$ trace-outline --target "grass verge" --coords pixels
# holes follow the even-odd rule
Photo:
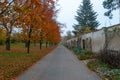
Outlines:
[[[89,52],[85,52],[87,53],[83,53],[79,55],[78,54],[78,59],[83,60],[92,59],[96,58],[97,55],[95,53]]]
[[[93,71],[94,71],[100,75],[102,79],[103,80],[120,80],[120,69],[114,69],[110,68],[110,66],[109,65],[98,60],[93,60],[95,61],[91,61],[87,63],[87,65],[89,68],[90,69]]]
[[[71,48],[70,48],[77,56],[79,60],[83,60],[92,59],[96,58],[98,56],[96,54],[90,51],[86,50],[80,50],[77,48],[73,47]]]
[[[30,50],[31,52],[28,56],[28,54],[24,52],[26,51],[24,47],[18,47],[20,48],[16,47],[12,48],[12,50],[10,51],[0,50],[0,80],[11,80],[20,74],[31,66],[36,62],[42,58],[55,48],[55,45],[54,47],[50,47],[46,48],[45,47],[41,50],[40,51],[38,46],[34,47],[33,46]]]

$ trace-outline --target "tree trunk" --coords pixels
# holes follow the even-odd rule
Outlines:
[[[46,49],[48,46],[48,42],[46,42]]]
[[[30,49],[30,40],[28,40],[27,47],[27,52],[29,55]]]
[[[6,39],[6,50],[10,50],[10,37],[9,37],[7,38]]]
[[[42,48],[42,40],[43,42],[42,35],[42,30],[40,34],[40,39],[41,39],[39,43],[40,45],[40,51]]]
[[[40,39],[40,51],[42,48],[42,41]]]
[[[30,41],[32,30],[31,26],[30,28],[30,32],[29,30],[28,36],[29,40],[28,38],[27,48],[27,52],[29,55],[30,49]]]

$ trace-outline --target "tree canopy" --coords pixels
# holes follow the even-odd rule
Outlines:
[[[11,35],[13,31],[13,28],[16,28],[20,30],[21,34],[23,40],[27,42],[28,48],[28,54],[29,52],[30,41],[44,42],[59,43],[60,39],[60,26],[56,19],[57,14],[57,10],[55,5],[57,4],[57,0],[56,1],[54,0],[3,0],[1,1],[0,2],[0,28],[2,28],[6,33],[6,49],[9,50],[10,50],[10,41]]]
[[[104,15],[109,17],[111,20],[113,16],[112,11],[118,9],[120,9],[120,0],[104,0],[103,5],[104,8],[108,10],[108,11],[104,13]]]
[[[77,31],[80,32],[79,30],[82,30],[82,32],[85,32],[83,31],[85,28],[89,27],[91,31],[95,30],[99,25],[99,22],[95,19],[97,19],[97,13],[93,10],[93,6],[90,1],[91,0],[83,0],[82,4],[80,5],[78,10],[77,11],[77,16],[75,16],[75,18],[78,23],[79,24],[76,24],[73,26],[74,30],[73,32],[76,33]]]

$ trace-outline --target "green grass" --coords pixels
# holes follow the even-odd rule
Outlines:
[[[25,48],[25,43],[19,42],[17,43],[11,43],[11,48],[17,47],[21,48]],[[33,42],[32,44],[31,42],[30,46],[33,47],[35,47]],[[45,47],[47,45],[44,43],[43,42],[42,47]],[[37,41],[36,46],[39,46],[39,43]],[[4,45],[5,47],[5,44]]]
[[[87,63],[87,65],[90,69],[94,71],[99,67],[104,67],[107,68],[105,67],[109,68],[109,65],[106,64],[100,61],[96,60],[95,61],[91,61]]]
[[[90,51],[82,50],[80,56],[79,54],[78,59],[83,60],[91,59],[96,58],[97,54],[94,53]]]
[[[84,53],[80,55],[79,54],[78,59],[83,60],[91,59],[96,58],[96,55],[94,54],[84,54]]]
[[[25,47],[25,43],[11,43],[11,47]]]
[[[14,57],[23,56],[27,54],[28,53],[22,52],[0,52],[0,56],[7,57]]]

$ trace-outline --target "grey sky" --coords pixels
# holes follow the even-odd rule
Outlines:
[[[69,30],[72,31],[73,30],[72,25],[76,23],[77,23],[75,19],[76,12],[78,8],[82,1],[83,0],[59,0],[60,7],[60,11],[58,15],[58,21],[62,23],[65,23],[67,27],[62,29],[63,31],[62,35],[64,35],[67,33],[65,32]],[[104,16],[104,12],[107,11],[103,8],[102,3],[104,0],[91,0],[91,3],[93,3],[93,8],[96,13],[97,11],[98,16],[97,19],[100,23],[101,25],[97,28],[102,28],[103,27],[112,25],[120,23],[119,22],[119,17],[118,14],[119,16],[119,11],[118,10],[113,12],[114,14],[114,16],[112,20],[110,20],[106,17]]]

